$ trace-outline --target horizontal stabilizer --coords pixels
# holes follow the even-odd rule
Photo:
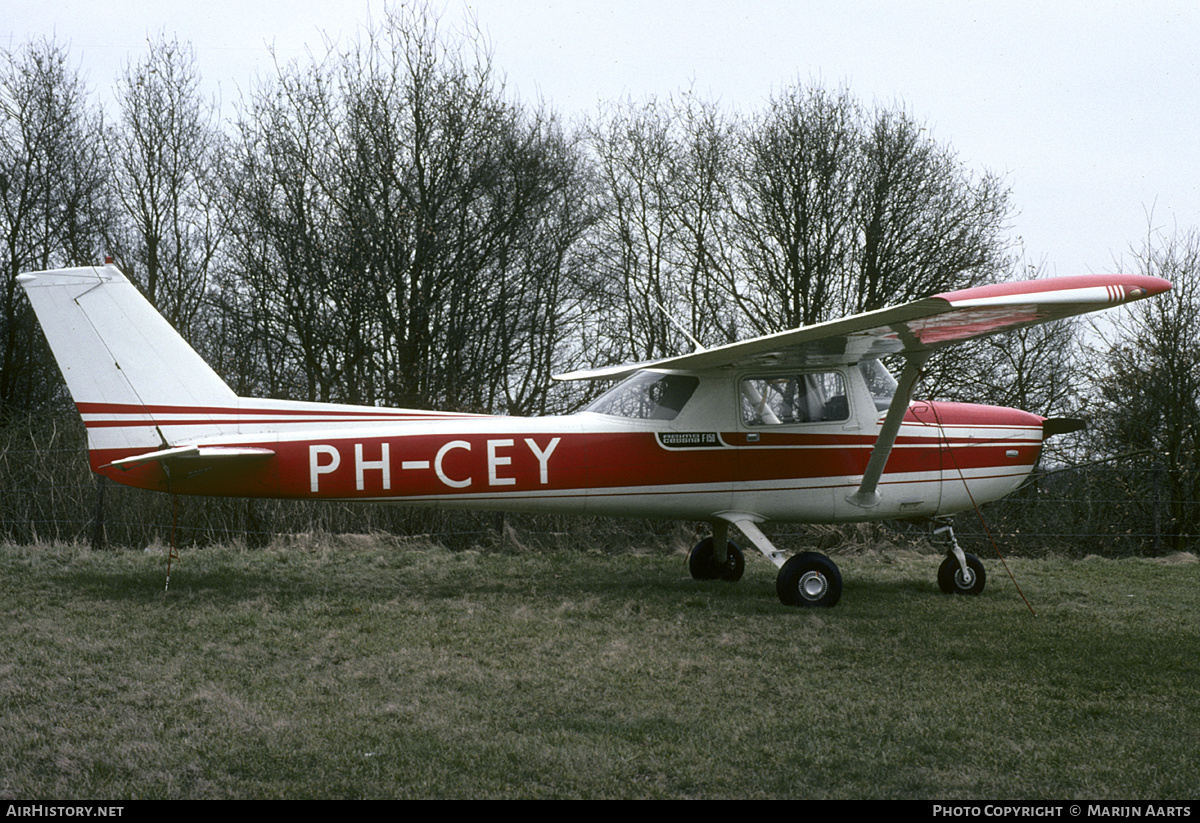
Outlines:
[[[146,463],[176,459],[182,459],[190,461],[218,461],[225,462],[231,460],[261,459],[275,455],[274,451],[263,448],[210,446],[212,447],[182,446],[142,454],[114,461],[109,465],[125,470]]]

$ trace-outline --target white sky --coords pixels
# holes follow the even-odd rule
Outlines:
[[[774,90],[815,77],[829,87],[845,84],[862,102],[902,103],[970,167],[1004,173],[1014,193],[1014,236],[1023,237],[1027,259],[1061,275],[1115,270],[1119,258],[1146,236],[1150,209],[1156,229],[1200,227],[1200,4],[1192,0],[939,2],[792,0],[442,0],[444,26],[458,26],[468,8],[491,40],[496,65],[522,100],[539,98],[566,115],[593,112],[600,101],[668,95],[689,88],[734,110],[758,110]],[[268,44],[285,60],[326,52],[323,35],[346,43],[366,21],[382,17],[383,2],[362,0],[1,0],[0,45],[15,50],[31,37],[50,36],[68,45],[96,91],[108,93],[123,61],[144,55],[146,37],[162,31],[193,44],[206,83],[221,90],[226,115],[255,72],[272,74]]]

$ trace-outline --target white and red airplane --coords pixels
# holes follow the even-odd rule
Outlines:
[[[1051,420],[1016,409],[909,399],[922,365],[933,351],[959,342],[1126,303],[1170,290],[1168,281],[1140,275],[1094,275],[997,284],[936,295],[912,303],[653,362],[561,374],[563,380],[623,379],[583,411],[572,415],[517,418],[238,397],[113,265],[19,274],[85,424],[92,470],[126,485],[176,494],[391,502],[477,509],[705,520],[714,533],[692,549],[687,563],[694,578],[738,580],[744,569],[743,553],[727,536],[732,525],[779,568],[776,592],[786,605],[833,606],[843,585],[836,565],[824,555],[806,551],[785,559],[758,527],[765,521],[829,523],[948,515],[999,498],[1014,490],[1031,472],[1046,436],[1069,429],[1073,421]],[[986,580],[981,562],[958,547],[950,532],[950,549],[938,575],[942,591],[977,594]],[[897,382],[879,361],[890,354],[906,363]]]

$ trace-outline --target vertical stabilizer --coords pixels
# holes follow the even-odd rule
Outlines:
[[[166,440],[159,423],[170,422],[173,440],[186,440],[236,431],[237,396],[112,263],[101,267],[86,267],[20,274],[17,279],[29,298],[88,431],[90,449],[132,450],[161,447]]]

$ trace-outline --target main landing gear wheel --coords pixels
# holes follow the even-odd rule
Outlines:
[[[740,548],[731,541],[726,541],[726,559],[722,562],[717,560],[713,538],[709,537],[702,540],[693,547],[688,556],[688,566],[691,576],[698,580],[723,580],[729,582],[735,582],[741,579],[745,565],[744,555]]]
[[[956,556],[952,552],[945,559],[939,567],[938,576],[938,586],[943,593],[950,594],[978,595],[983,591],[986,580],[986,574],[983,564],[974,554],[964,553],[967,569],[965,574]]]
[[[838,601],[842,591],[842,578],[836,564],[822,553],[805,552],[793,556],[781,567],[777,577],[776,587],[779,598],[784,605],[806,607],[833,607]]]

